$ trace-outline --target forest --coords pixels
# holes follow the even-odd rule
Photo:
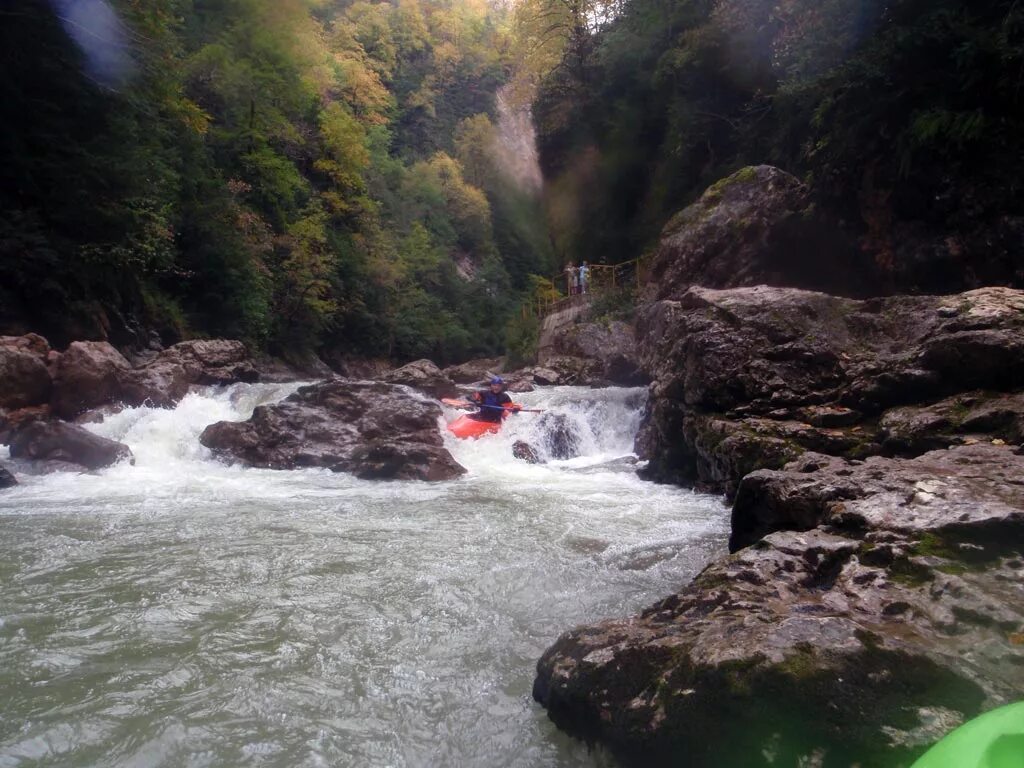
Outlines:
[[[154,331],[165,343],[192,336],[226,336],[295,360],[315,351],[451,361],[503,349],[506,326],[531,275],[554,269],[535,190],[502,165],[496,150],[497,93],[513,73],[508,15],[474,0],[447,3],[279,0],[128,0],[114,3],[13,1],[0,10],[5,123],[0,142],[4,179],[0,200],[0,322],[8,331],[40,331],[59,344],[82,338],[109,338],[119,346],[143,345]]]
[[[1016,248],[1024,235],[1024,7],[1009,0],[782,0],[522,0],[515,4],[473,0],[51,0],[9,0],[0,13],[4,129],[0,136],[0,331],[42,333],[57,343],[106,337],[122,348],[203,336],[240,338],[255,348],[288,357],[355,355],[456,362],[530,341],[519,311],[521,303],[568,260],[618,263],[650,249],[667,220],[711,184],[746,164],[772,163],[806,180],[835,230],[836,250],[854,250],[878,292],[954,290],[984,283],[1024,284]],[[533,108],[543,181],[524,173],[499,122]]]

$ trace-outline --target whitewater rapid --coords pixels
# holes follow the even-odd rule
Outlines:
[[[636,477],[632,446],[643,403],[644,390],[553,388],[515,397],[526,406],[559,414],[570,427],[579,456],[536,466],[511,458],[511,443],[520,438],[546,452],[538,414],[519,414],[500,434],[475,441],[445,440],[468,476],[450,483],[370,482],[321,470],[277,471],[246,469],[213,461],[197,438],[213,421],[246,419],[257,405],[284,398],[299,385],[238,385],[227,390],[190,393],[175,410],[128,409],[88,428],[130,445],[137,461],[94,473],[18,476],[23,485],[0,493],[0,690],[6,700],[0,725],[0,766],[592,766],[609,760],[557,732],[529,696],[536,659],[558,635],[576,624],[630,614],[680,586],[726,546],[727,514],[719,499],[643,482]]]

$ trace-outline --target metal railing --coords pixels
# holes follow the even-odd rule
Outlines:
[[[645,281],[649,267],[649,260],[646,255],[639,258],[613,265],[595,264],[588,265],[589,274],[583,289],[575,294],[571,293],[571,278],[567,270],[549,278],[551,292],[547,295],[537,295],[522,306],[522,313],[524,319],[531,314],[541,319],[548,315],[566,308],[576,303],[589,301],[592,297],[624,289],[633,289],[639,291]]]

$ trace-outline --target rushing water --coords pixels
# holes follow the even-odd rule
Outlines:
[[[228,391],[189,395],[176,410],[129,409],[90,429],[130,444],[137,462],[95,473],[21,477],[23,484],[0,495],[0,766],[577,766],[606,764],[609,759],[560,734],[529,696],[537,657],[561,632],[579,623],[632,613],[677,587],[724,547],[725,511],[717,499],[637,480],[629,457],[643,391],[552,388],[517,399],[567,415],[582,456],[540,467],[511,459],[511,442],[519,437],[540,443],[537,415],[519,414],[503,434],[472,442],[451,441],[450,448],[470,474],[452,483],[374,483],[317,470],[278,472],[230,467],[211,460],[196,438],[204,426],[217,420],[246,418],[256,404],[284,397],[293,387],[241,385]]]

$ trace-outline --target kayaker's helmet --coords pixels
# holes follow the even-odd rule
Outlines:
[[[490,381],[490,385],[492,388],[496,386],[499,387],[504,387],[504,380],[499,376],[494,376]]]

